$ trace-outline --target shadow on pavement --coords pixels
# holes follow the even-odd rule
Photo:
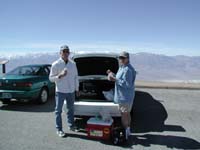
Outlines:
[[[178,136],[164,135],[146,134],[145,135],[141,135],[131,136],[128,142],[123,145],[118,146],[116,145],[117,147],[130,148],[134,148],[134,146],[140,145],[146,147],[151,147],[151,145],[164,146],[168,147],[166,148],[174,149],[172,148],[180,149],[199,150],[200,148],[200,143],[197,141],[193,139],[186,137]],[[111,141],[109,141],[97,140],[89,138],[85,135],[81,134],[74,134],[70,133],[68,134],[67,134],[66,138],[70,137],[93,141],[97,142],[101,142],[103,144],[109,145],[113,145]]]
[[[133,107],[132,116],[132,128],[134,133],[143,133],[153,131],[161,132],[164,131],[176,131],[183,132],[185,131],[183,127],[182,126],[174,125],[165,125],[165,120],[167,119],[168,115],[166,110],[164,106],[162,105],[161,100],[157,100],[152,97],[149,93],[141,91],[136,91],[136,93]]]
[[[197,141],[193,139],[186,137],[179,136],[163,135],[145,134],[146,135],[134,136],[133,136],[130,138],[131,140],[127,146],[131,147],[132,146],[137,145],[141,145],[145,147],[149,147],[153,144],[154,145],[166,146],[168,148],[185,149],[191,149],[189,150],[196,149],[200,149],[200,143]]]
[[[34,102],[26,102],[12,101],[8,104],[6,104],[0,105],[0,110],[13,111],[31,112],[53,112],[55,109],[55,103],[54,98],[51,97],[48,101],[47,103],[43,104],[37,104]]]

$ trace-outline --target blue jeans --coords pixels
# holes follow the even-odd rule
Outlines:
[[[74,106],[75,96],[75,92],[71,93],[64,93],[56,92],[55,100],[56,100],[55,114],[56,116],[56,126],[57,130],[62,130],[62,118],[61,113],[62,115],[62,110],[64,102],[65,99],[67,103],[67,114],[68,126],[70,127],[74,125]]]

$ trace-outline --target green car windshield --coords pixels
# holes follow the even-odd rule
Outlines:
[[[21,66],[23,67],[18,67],[11,71],[6,74],[15,75],[38,75],[39,70],[40,72],[40,67],[36,66]]]

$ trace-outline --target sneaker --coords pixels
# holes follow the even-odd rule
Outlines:
[[[61,130],[62,131],[57,131],[58,136],[61,137],[65,137],[65,133]]]

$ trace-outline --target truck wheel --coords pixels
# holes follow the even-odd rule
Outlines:
[[[49,93],[47,87],[46,89],[45,87],[41,89],[38,99],[39,104],[43,104],[47,102],[49,97]]]

